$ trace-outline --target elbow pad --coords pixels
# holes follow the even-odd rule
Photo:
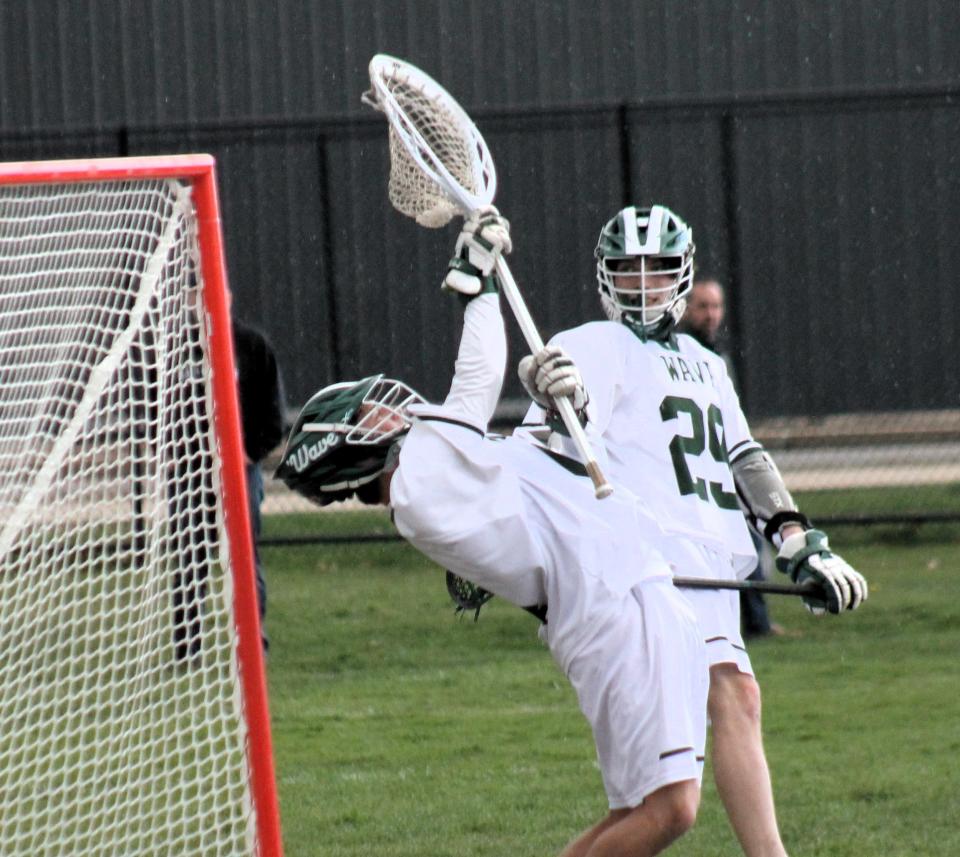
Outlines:
[[[807,530],[810,526],[809,520],[798,510],[774,462],[762,448],[752,447],[730,463],[739,500],[752,527],[775,546],[779,547],[779,529],[786,523],[797,522]]]

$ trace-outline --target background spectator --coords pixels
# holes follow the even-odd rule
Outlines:
[[[265,652],[269,645],[263,626],[266,612],[266,585],[258,546],[261,530],[261,506],[264,495],[264,488],[261,462],[282,440],[286,430],[284,389],[280,369],[272,346],[261,332],[234,316],[232,322],[242,428],[244,444],[248,498],[253,544],[258,602]]]

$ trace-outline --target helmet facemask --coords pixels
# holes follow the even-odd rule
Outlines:
[[[291,432],[276,474],[291,489],[322,505],[356,495],[366,503],[374,493],[362,490],[378,479],[385,470],[396,468],[398,448],[411,425],[407,410],[410,405],[424,402],[423,398],[406,384],[378,375],[355,382],[346,382],[332,385],[316,393],[302,409]]]
[[[686,305],[686,295],[692,287],[694,246],[692,240],[692,230],[674,214],[662,206],[655,206],[651,209],[638,209],[631,207],[624,209],[604,227],[596,251],[597,261],[597,276],[602,304],[609,319],[625,323],[642,338],[659,338],[669,332],[682,316]]]
[[[378,376],[349,415],[344,414],[347,421],[331,422],[310,421],[303,424],[300,430],[314,432],[336,432],[342,435],[343,443],[360,446],[379,445],[407,431],[411,425],[405,409],[410,405],[424,402],[423,398],[404,383]],[[345,384],[326,389],[332,390],[336,387],[351,385]]]

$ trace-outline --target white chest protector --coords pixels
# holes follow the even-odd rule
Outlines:
[[[745,577],[756,565],[756,553],[738,500],[727,456],[755,446],[722,358],[685,335],[676,336],[676,344],[642,341],[625,326],[615,322],[592,322],[556,335],[550,342],[562,345],[580,368],[589,397],[588,416],[606,443],[608,479],[626,486],[656,512],[659,524],[669,533],[685,536],[730,556],[739,574]],[[527,414],[527,423],[543,418],[536,406]]]

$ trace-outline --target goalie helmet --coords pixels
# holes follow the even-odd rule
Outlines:
[[[694,246],[691,227],[665,206],[655,205],[650,208],[625,207],[603,227],[595,252],[601,302],[609,319],[625,323],[642,339],[665,337],[683,315],[686,305],[686,295],[692,287]]]
[[[379,503],[379,491],[375,491],[375,481],[395,460],[401,441],[411,426],[406,407],[425,401],[420,395],[401,382],[385,378],[382,374],[351,382],[341,382],[327,387],[314,394],[301,410],[292,428],[275,475],[292,490],[321,505],[349,498],[355,494],[364,502]]]

